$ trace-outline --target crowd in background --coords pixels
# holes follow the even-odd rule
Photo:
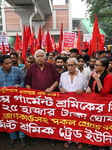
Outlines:
[[[26,58],[26,62],[23,61],[21,57],[21,52],[23,51],[18,51],[16,53],[12,47],[10,55],[8,51],[6,55],[2,55],[2,52],[0,52],[0,87],[4,87],[15,86],[15,88],[22,87],[24,87],[30,89],[44,90],[47,94],[53,91],[58,91],[64,94],[64,93],[69,92],[74,92],[78,94],[80,94],[84,92],[88,93],[92,93],[93,92],[103,94],[101,95],[106,96],[106,94],[112,93],[112,56],[110,52],[108,50],[107,52],[103,50],[98,53],[100,54],[95,54],[90,58],[88,54],[88,49],[84,50],[82,55],[79,55],[79,53],[78,49],[74,48],[70,50],[68,54],[64,51],[59,54],[58,51],[56,51],[49,53],[45,53],[45,49],[41,49],[36,51],[34,56],[32,56],[27,50]],[[12,132],[11,134],[10,132],[10,141],[6,144],[7,148],[8,148],[12,147],[15,143],[17,138],[16,132]],[[25,136],[26,136],[23,132],[19,131],[19,137],[21,140],[21,146],[24,147],[26,146]],[[72,141],[69,141],[64,143],[65,148],[69,147],[69,146]],[[53,146],[57,143],[55,142],[57,141],[49,139],[50,144]],[[40,139],[38,138],[34,138],[33,143],[33,144],[37,144]],[[79,150],[80,149],[84,146],[80,143],[76,143],[76,144]],[[104,147],[99,147],[100,150],[104,149]],[[91,145],[87,146],[91,147]],[[112,148],[111,146],[110,149]]]

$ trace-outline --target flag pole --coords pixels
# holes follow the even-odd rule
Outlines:
[[[99,54],[98,43],[98,37],[97,40],[97,53],[96,58],[99,58]]]

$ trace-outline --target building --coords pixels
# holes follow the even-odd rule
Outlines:
[[[47,33],[48,28],[52,36],[53,34],[54,36],[55,42],[57,42],[58,44],[60,31],[61,25],[62,22],[63,24],[63,30],[66,31],[72,31],[72,26],[71,9],[71,5],[70,0],[62,0],[60,5],[56,5],[56,0],[36,0],[35,3],[32,3],[32,0],[23,1],[15,0],[13,4],[13,0],[2,0],[2,5],[4,8],[2,13],[4,14],[2,15],[3,21],[3,32],[6,32],[9,37],[13,37],[15,38],[17,33],[20,35],[18,36],[22,36],[22,30],[23,24],[32,26],[31,27],[32,31],[34,31],[37,38],[38,34],[39,27],[41,24],[41,27],[45,29],[45,33]]]

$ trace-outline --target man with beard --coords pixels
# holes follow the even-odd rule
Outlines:
[[[12,66],[11,57],[7,55],[3,55],[1,59],[0,75],[1,76],[0,81],[0,87],[9,87],[14,86],[16,88],[20,87],[24,87],[24,80],[21,72],[19,68]],[[12,132],[8,134],[10,135],[10,140],[6,146],[7,148],[11,148],[15,143],[17,138],[16,132]],[[21,147],[25,147],[26,145],[25,138],[26,134],[21,131],[19,131],[19,137],[21,140]]]
[[[96,57],[91,57],[90,60],[90,64],[87,68],[91,73],[92,74],[95,70],[95,66],[94,66],[96,61]]]
[[[18,55],[15,51],[14,53],[10,53],[12,54],[10,55],[12,60],[12,66],[18,67],[20,69],[24,67],[26,65],[22,64],[19,64],[18,61]]]
[[[85,64],[84,59],[84,57],[83,56],[79,56],[77,57],[78,63],[78,71],[83,74],[86,79],[86,80],[88,84],[91,73],[87,68],[84,68],[84,62]]]
[[[64,64],[63,59],[61,56],[57,56],[59,57],[56,57],[55,61],[56,63],[56,67],[59,74],[59,76],[64,72],[66,71],[63,69],[63,62]]]

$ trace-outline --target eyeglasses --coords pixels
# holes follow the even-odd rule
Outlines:
[[[67,64],[68,67],[74,67],[76,65],[72,64]]]
[[[101,65],[95,64],[96,67],[103,66]]]

